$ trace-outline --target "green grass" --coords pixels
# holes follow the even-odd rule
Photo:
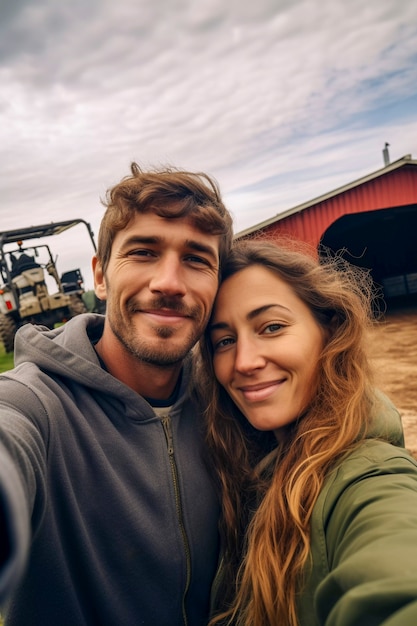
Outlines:
[[[4,348],[2,343],[0,341],[0,373],[12,369],[14,364],[14,356],[13,352],[11,353],[5,353]],[[1,626],[1,620],[0,622],[0,626]]]

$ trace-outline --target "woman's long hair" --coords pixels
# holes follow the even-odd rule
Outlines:
[[[346,263],[341,257],[329,257],[320,263],[309,254],[288,248],[287,242],[281,245],[277,242],[244,241],[236,244],[224,268],[223,280],[252,265],[258,265],[268,269],[284,280],[310,309],[319,325],[325,329],[326,340],[319,364],[319,381],[313,400],[302,418],[291,426],[287,439],[277,447],[277,441],[268,433],[257,431],[250,425],[215,379],[212,362],[212,350],[208,331],[201,342],[201,389],[208,406],[206,417],[208,446],[213,459],[222,496],[222,515],[221,528],[225,557],[225,580],[222,587],[230,590],[222,602],[223,612],[213,619],[210,624],[231,624],[239,626],[297,625],[296,595],[302,590],[303,574],[309,565],[310,523],[313,508],[329,472],[356,443],[365,437],[370,417],[370,404],[374,401],[372,379],[365,346],[365,336],[372,319],[372,282],[367,273]]]

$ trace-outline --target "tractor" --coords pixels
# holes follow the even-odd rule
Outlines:
[[[13,352],[15,333],[19,327],[27,323],[39,324],[51,328],[58,324],[63,323],[74,316],[87,311],[83,298],[83,279],[80,269],[68,271],[59,276],[54,258],[48,245],[43,243],[27,245],[26,241],[56,235],[80,223],[85,224],[95,252],[96,247],[91,226],[81,218],[59,222],[52,222],[48,224],[0,232],[0,339],[6,352]],[[57,291],[50,294],[46,279],[47,275],[51,276]]]

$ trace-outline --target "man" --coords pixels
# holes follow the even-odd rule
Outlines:
[[[93,266],[97,297],[107,301],[106,316],[82,314],[55,331],[26,325],[16,334],[15,351],[16,368],[0,378],[0,598],[7,601],[7,624],[14,625],[200,626],[207,623],[210,589],[217,562],[217,500],[204,459],[201,433],[202,410],[191,389],[190,352],[206,325],[217,289],[219,269],[232,241],[231,217],[223,205],[216,185],[207,176],[170,169],[145,173],[134,163],[131,174],[109,191]]]

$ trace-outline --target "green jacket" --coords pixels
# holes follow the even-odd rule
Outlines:
[[[343,460],[327,479],[313,510],[311,525],[311,560],[297,606],[300,626],[417,626],[417,461],[411,457],[403,447],[404,441],[400,416],[388,399],[382,396],[382,404],[378,404],[375,414],[373,429],[368,438]],[[222,581],[223,568],[221,564],[213,586],[212,603],[213,614]]]
[[[311,526],[311,549],[312,567],[298,604],[300,626],[417,626],[417,462],[404,449],[377,439],[368,439],[346,458],[328,478],[314,508]],[[402,443],[401,431],[395,432],[395,423],[391,422],[390,441],[398,445]],[[374,431],[374,436],[387,434]],[[378,425],[384,429],[383,418]]]

